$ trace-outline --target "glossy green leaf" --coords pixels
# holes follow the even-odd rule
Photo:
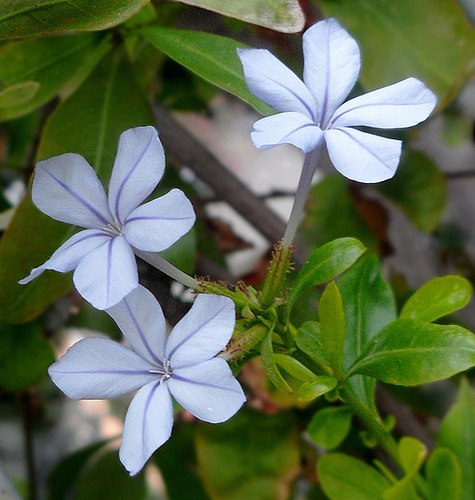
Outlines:
[[[343,353],[346,333],[346,325],[342,299],[337,285],[332,281],[326,287],[320,299],[318,310],[318,315],[320,320],[321,338],[327,356],[330,362],[330,366],[336,375],[340,374],[342,370]]]
[[[310,401],[319,397],[324,394],[328,393],[337,387],[339,381],[335,378],[330,376],[315,376],[314,380],[307,382],[303,383],[298,389],[296,395],[299,400],[304,401]]]
[[[293,392],[291,388],[285,380],[278,368],[274,356],[272,342],[272,332],[269,331],[265,338],[260,342],[262,362],[267,375],[269,379],[276,387],[282,391],[290,393]]]
[[[288,303],[290,307],[295,301],[299,293],[304,289],[324,283],[331,280],[352,266],[366,250],[363,244],[358,240],[354,238],[339,238],[324,245],[316,249],[302,267],[298,274],[289,297]]]
[[[38,153],[38,159],[43,159],[66,152],[76,152],[85,157],[96,169],[103,182],[107,185],[116,152],[119,135],[124,130],[131,127],[153,123],[151,112],[145,99],[138,89],[129,66],[119,49],[101,62],[79,89],[56,109],[45,126]],[[17,285],[18,280],[29,274],[31,269],[43,263],[74,230],[71,226],[54,221],[43,214],[34,206],[29,193],[18,208],[13,219],[0,244],[0,261],[9,265],[0,266],[0,317],[9,322],[24,322],[40,314],[49,304],[69,290],[72,285],[70,276],[49,271],[27,285]]]
[[[447,187],[445,177],[432,160],[422,153],[409,150],[404,150],[399,168],[394,178],[386,182],[376,185],[377,189],[398,206],[415,226],[423,231],[429,232],[434,230],[440,222],[444,212],[447,195]]]
[[[316,379],[317,377],[313,372],[306,367],[299,361],[291,356],[284,354],[274,354],[274,359],[276,363],[290,375],[298,380],[305,382],[311,381]]]
[[[398,444],[399,456],[404,470],[407,475],[412,475],[417,472],[427,457],[427,449],[424,444],[417,439],[410,436],[404,436]]]
[[[358,459],[339,453],[332,453],[321,456],[318,462],[318,473],[322,486],[323,490],[330,500],[381,500],[383,492],[389,487],[389,484],[384,476],[380,474],[377,470]]]
[[[211,500],[285,500],[289,497],[292,481],[300,469],[299,432],[291,414],[282,412],[270,416],[251,410],[243,409],[228,422],[218,425],[201,424],[198,428],[196,447],[200,473]]]
[[[15,42],[6,43],[0,47],[0,81],[7,86],[0,95],[0,121],[15,118],[30,112],[55,97],[68,82],[76,77],[94,56],[97,50],[102,47],[102,40],[109,44],[109,38],[104,39],[103,35],[89,34],[85,35],[44,37]]]
[[[362,71],[359,78],[362,84],[369,89],[391,84],[410,76],[416,76],[439,95],[439,107],[445,107],[472,73],[475,65],[475,54],[473,50],[475,43],[475,31],[456,0],[399,0],[395,2],[391,0],[318,0],[318,4],[327,17],[333,16],[356,37],[362,51]],[[436,26],[437,36],[433,35]]]
[[[348,434],[351,428],[352,414],[350,409],[345,406],[338,406],[324,408],[315,413],[312,418],[307,429],[307,432],[312,440],[318,445],[328,450],[334,449],[341,444]]]
[[[349,371],[352,374],[361,374],[370,376],[387,383],[396,385],[411,386],[430,382],[446,378],[475,366],[475,334],[461,327],[452,325],[438,325],[410,319],[400,319],[391,323],[377,334],[367,345],[360,357]]]
[[[7,1],[3,0],[0,4],[0,39],[15,38],[72,30],[96,30],[105,29],[116,25],[130,17],[150,0],[109,0],[105,2],[90,0],[11,0]]]
[[[145,475],[141,474],[131,477],[119,461],[118,452],[115,450],[104,453],[90,469],[82,476],[78,482],[78,489],[74,500],[86,500],[112,498],[115,500],[141,500],[146,498],[146,488],[144,476]]]
[[[361,259],[338,280],[338,286],[342,297],[345,314],[347,332],[346,336],[343,363],[343,367],[346,371],[362,352],[365,346],[375,334],[385,326],[396,319],[396,305],[392,290],[383,278],[378,260],[375,255],[367,255]],[[375,409],[374,402],[374,396],[375,380],[362,376],[355,376],[348,380],[350,387],[369,408]]]
[[[322,339],[322,334],[320,324],[312,321],[308,321],[299,328],[295,340],[298,348],[308,356],[327,372],[331,373],[329,366],[330,362],[325,349]]]
[[[236,52],[237,47],[245,47],[245,45],[234,40],[214,34],[153,26],[144,28],[141,32],[149,42],[177,62],[206,80],[223,89],[239,97],[250,104],[264,114],[270,114],[273,110],[249,92],[245,83],[242,66]]]
[[[297,0],[241,0],[238,2],[224,2],[221,0],[179,0],[183,3],[199,7],[217,12],[226,16],[236,18],[243,21],[286,33],[292,33],[301,31],[304,27],[305,18]]]
[[[0,387],[8,390],[17,391],[24,390],[36,383],[47,373],[47,369],[54,361],[54,355],[51,347],[49,343],[44,337],[41,327],[38,323],[34,322],[23,325],[11,325],[4,323],[0,323]]]
[[[461,485],[462,483],[460,500],[472,500],[475,496],[475,395],[469,383],[466,379],[462,379],[462,381],[457,399],[455,403],[443,420],[440,428],[437,442],[438,446],[446,448],[454,454],[460,466],[462,474]]]
[[[432,454],[427,462],[426,473],[430,497],[431,500],[460,500],[461,496],[461,468],[454,454],[449,450],[445,448],[438,448]]]
[[[431,322],[460,309],[466,306],[470,300],[472,293],[472,286],[467,280],[460,276],[452,275],[448,276],[435,278],[428,282],[418,289],[408,300],[404,306],[400,314],[400,318],[410,318],[424,321]]]

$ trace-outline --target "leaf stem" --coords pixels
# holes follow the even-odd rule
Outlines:
[[[32,422],[34,410],[32,404],[32,396],[27,390],[19,394],[22,413],[24,440],[24,445],[26,465],[28,478],[28,500],[37,500],[37,473],[35,459]]]

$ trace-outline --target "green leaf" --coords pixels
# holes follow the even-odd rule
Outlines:
[[[342,370],[343,351],[344,347],[346,332],[346,326],[342,300],[339,290],[336,284],[332,281],[326,287],[320,299],[318,310],[321,332],[321,340],[325,349],[326,355],[330,361],[330,366],[336,375],[340,374]]]
[[[247,46],[228,38],[208,33],[167,28],[155,26],[144,28],[141,32],[149,42],[177,62],[206,80],[223,89],[239,97],[264,114],[270,114],[273,110],[249,92],[245,83],[242,66],[235,50]]]
[[[15,42],[6,43],[0,47],[0,81],[7,86],[0,95],[0,121],[8,120],[28,113],[55,97],[66,84],[77,76],[89,62],[103,45],[110,46],[110,39],[102,35],[92,34],[85,35],[44,37]]]
[[[315,379],[312,381],[303,383],[298,389],[296,396],[299,400],[304,401],[310,401],[319,397],[324,394],[329,392],[336,388],[338,384],[338,380],[336,378],[329,376],[315,376]]]
[[[473,333],[461,327],[452,325],[437,325],[410,319],[400,319],[391,323],[376,335],[368,344],[366,348],[350,370],[348,374],[364,374],[390,384],[408,386],[426,383],[446,378],[463,371],[475,365],[475,337]]]
[[[99,2],[92,0],[11,0],[0,2],[0,39],[15,38],[72,30],[96,30],[105,29],[116,25],[130,17],[150,0],[109,0],[105,2]]]
[[[345,314],[347,331],[346,336],[343,363],[343,367],[346,371],[362,352],[365,346],[375,334],[385,326],[396,319],[396,306],[394,297],[391,289],[382,276],[380,265],[375,255],[367,255],[361,259],[338,280],[338,286],[342,297]],[[375,411],[374,398],[375,380],[362,376],[357,376],[347,380],[350,387],[367,406]]]
[[[269,379],[276,387],[282,391],[290,393],[293,392],[291,388],[285,380],[277,367],[276,362],[274,356],[272,342],[272,333],[270,330],[267,335],[263,339],[260,344],[261,348],[261,356],[264,368]]]
[[[439,107],[445,107],[455,95],[473,71],[475,64],[475,55],[473,49],[475,42],[475,34],[473,28],[457,2],[453,0],[399,0],[395,2],[388,0],[318,0],[318,4],[326,17],[335,16],[356,38],[362,51],[362,71],[359,79],[366,88],[371,89],[390,84],[410,76],[417,76],[439,96]],[[437,37],[433,36],[434,25],[439,27]]]
[[[199,424],[196,440],[196,448],[201,477],[212,500],[286,500],[289,496],[292,483],[300,468],[299,433],[291,414],[282,412],[270,416],[251,410],[243,409],[228,422],[220,425]]]
[[[7,390],[16,391],[24,390],[36,383],[47,373],[47,369],[54,361],[54,355],[50,345],[43,335],[42,329],[38,323],[34,322],[23,325],[18,325],[14,326],[4,323],[0,323],[0,386]]]
[[[368,465],[360,460],[340,453],[332,453],[321,456],[318,462],[318,473],[324,493],[332,500],[381,500],[383,492],[390,486],[384,476]]]
[[[288,300],[289,308],[294,303],[298,295],[303,289],[321,284],[331,280],[352,266],[366,250],[363,244],[358,240],[354,238],[340,238],[326,244],[315,250],[299,271]]]
[[[322,338],[322,332],[319,323],[311,321],[308,321],[299,328],[295,340],[298,348],[308,356],[327,372],[331,373],[329,366],[330,362],[326,352]]]
[[[38,153],[38,159],[43,159],[66,152],[75,152],[82,155],[95,167],[100,178],[108,183],[117,147],[118,139],[121,132],[131,127],[153,123],[153,118],[145,98],[138,89],[122,50],[117,50],[101,62],[77,92],[59,106],[52,115],[45,126]],[[43,263],[74,230],[71,226],[54,221],[40,212],[33,204],[29,193],[18,208],[0,244],[0,261],[4,263],[0,268],[0,318],[13,323],[24,322],[37,316],[51,303],[70,289],[72,285],[70,276],[53,272],[47,272],[27,285],[18,285],[18,280],[29,274],[31,269]]]
[[[399,455],[404,471],[407,475],[412,477],[419,469],[427,456],[427,449],[424,444],[415,438],[408,436],[404,436],[398,444]]]
[[[304,27],[305,18],[297,0],[241,0],[238,2],[222,2],[222,0],[180,0],[184,3],[195,6],[214,11],[229,17],[236,18],[243,21],[286,33],[293,33],[302,31]]]
[[[426,471],[429,492],[431,500],[460,500],[461,496],[461,468],[454,454],[449,450],[445,448],[438,448],[432,454],[427,462]]]
[[[119,461],[117,450],[105,452],[92,467],[82,476],[78,482],[78,490],[74,500],[86,500],[112,498],[115,500],[140,500],[146,498],[146,487],[143,473],[133,477],[130,476]]]
[[[438,437],[438,447],[444,447],[451,451],[455,456],[460,466],[462,474],[461,485],[462,483],[460,500],[472,500],[475,495],[475,395],[468,381],[463,377],[457,400],[443,420],[440,429]]]
[[[318,445],[328,450],[333,449],[340,445],[348,434],[351,428],[352,412],[347,406],[339,406],[337,407],[330,407],[324,408],[315,413],[310,422],[307,431],[311,439]]]
[[[472,288],[470,284],[467,280],[460,276],[453,275],[449,276],[435,278],[426,283],[415,292],[408,300],[404,306],[400,314],[400,318],[410,318],[430,322],[456,311],[466,306],[470,300],[472,293]]]
[[[284,354],[274,354],[274,359],[277,365],[284,369],[290,375],[298,380],[305,382],[312,381],[318,377],[316,375],[296,359],[288,355]]]
[[[432,160],[421,153],[405,149],[402,156],[400,165],[394,178],[386,182],[376,185],[377,189],[398,206],[415,226],[423,231],[429,232],[434,230],[440,222],[444,212],[447,195],[447,187],[444,175],[440,171]]]

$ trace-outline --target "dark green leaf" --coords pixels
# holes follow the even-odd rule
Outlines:
[[[462,474],[461,485],[462,483],[460,500],[472,500],[475,495],[475,395],[469,383],[466,379],[462,379],[459,394],[456,402],[443,420],[440,429],[438,437],[438,446],[446,448],[454,454],[460,466]]]
[[[0,108],[19,106],[31,100],[36,94],[41,86],[38,82],[29,80],[21,83],[11,85],[0,91]]]
[[[274,354],[274,359],[277,365],[278,365],[293,377],[298,380],[305,382],[312,381],[318,377],[316,375],[296,359],[288,355],[284,354]]]
[[[394,178],[386,182],[376,185],[377,189],[397,205],[406,215],[413,224],[423,231],[429,232],[434,230],[440,222],[445,208],[447,193],[445,177],[431,160],[422,153],[406,150],[403,154],[399,168]]]
[[[253,106],[264,114],[272,113],[272,109],[250,93],[246,85],[241,64],[236,52],[237,47],[245,47],[242,43],[217,35],[195,31],[180,30],[155,26],[142,29],[143,35],[155,46],[177,62],[206,80],[223,89],[239,97]]]
[[[217,12],[226,16],[232,17],[250,23],[287,33],[292,33],[301,31],[304,27],[305,18],[297,0],[241,0],[238,2],[222,2],[222,0],[182,0],[183,3],[192,5]]]
[[[312,440],[318,445],[326,449],[330,450],[337,447],[345,438],[348,434],[351,428],[352,412],[347,406],[340,406],[338,407],[330,407],[324,408],[315,413],[310,422],[307,431]]]
[[[296,395],[299,400],[304,401],[310,401],[319,397],[324,394],[328,393],[337,387],[338,381],[336,378],[329,376],[315,376],[313,381],[303,383],[299,388]]]
[[[46,374],[48,366],[54,362],[54,355],[51,347],[44,337],[40,325],[35,322],[26,324],[13,326],[5,323],[0,323],[0,387],[14,391],[24,390],[39,381],[40,378]]]
[[[410,76],[418,77],[439,96],[439,106],[444,108],[455,95],[473,71],[475,62],[473,47],[475,43],[475,34],[473,28],[457,2],[452,0],[399,0],[395,2],[388,0],[317,0],[326,17],[335,16],[356,38],[362,50],[362,69],[360,80],[364,86],[371,89],[396,82]],[[438,36],[432,36],[436,27]]]
[[[296,299],[301,290],[324,283],[333,279],[353,265],[366,250],[364,246],[359,240],[352,238],[340,238],[326,244],[315,250],[300,270],[294,283],[288,302],[290,307]]]
[[[308,321],[301,326],[298,331],[295,339],[298,348],[329,373],[331,373],[329,366],[330,362],[326,352],[322,338],[322,332],[319,323],[311,321]]]
[[[332,500],[381,500],[383,492],[390,486],[384,476],[365,463],[355,458],[343,454],[335,453],[331,453],[326,455],[321,456],[318,462],[318,472],[325,494]]]
[[[418,289],[408,300],[404,306],[400,314],[400,318],[410,318],[430,322],[456,311],[466,306],[471,298],[472,292],[472,288],[469,282],[460,276],[455,276],[436,277]]]
[[[212,500],[285,500],[289,497],[291,482],[299,470],[300,460],[298,448],[299,434],[292,416],[283,412],[269,416],[250,410],[241,410],[231,421],[220,425],[211,425],[203,424],[199,426],[196,440],[198,460],[201,476]]]
[[[15,38],[72,30],[98,30],[108,28],[116,25],[130,17],[150,0],[109,0],[105,1],[85,0],[11,0],[0,2],[0,39]]]
[[[102,180],[108,182],[116,151],[119,136],[122,131],[131,127],[153,123],[153,118],[145,98],[138,89],[129,66],[119,49],[102,61],[77,92],[59,106],[51,116],[44,130],[38,153],[38,159],[43,159],[66,152],[76,152],[85,157],[95,168]],[[24,322],[38,315],[53,301],[68,291],[72,286],[70,276],[48,271],[28,285],[17,285],[18,280],[29,274],[31,269],[43,263],[72,232],[71,226],[54,221],[41,213],[32,203],[29,193],[18,208],[14,217],[0,244],[0,259],[4,264],[0,269],[0,316],[8,322]]]
[[[293,392],[291,388],[285,380],[277,367],[273,352],[272,339],[272,333],[273,332],[269,331],[260,344],[261,348],[261,356],[263,365],[267,375],[269,379],[276,387],[282,391],[290,393]]]
[[[428,461],[426,467],[429,492],[431,500],[460,500],[461,496],[461,468],[454,454],[449,450],[445,448],[438,448],[433,452]]]
[[[437,325],[410,319],[400,319],[391,323],[376,335],[368,344],[360,357],[348,372],[367,375],[390,384],[409,386],[416,385],[446,378],[463,371],[475,365],[475,334],[461,327],[452,325]]]

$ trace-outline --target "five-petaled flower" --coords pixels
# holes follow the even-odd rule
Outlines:
[[[244,393],[225,360],[214,356],[226,346],[233,332],[235,321],[235,310],[233,302],[227,297],[211,295],[199,295],[191,309],[166,338],[165,321],[160,305],[149,291],[140,285],[118,304],[106,311],[115,320],[134,350],[129,349],[111,340],[98,338],[87,338],[76,343],[56,362],[48,370],[53,381],[65,394],[74,399],[97,399],[118,397],[140,388],[131,403],[126,415],[122,442],[119,453],[121,461],[129,472],[133,475],[139,472],[153,452],[170,437],[173,421],[172,395],[180,405],[201,420],[213,423],[224,422],[235,414],[245,401]]]
[[[40,210],[54,219],[87,228],[71,237],[42,265],[32,270],[29,276],[21,280],[20,284],[26,284],[48,269],[65,272],[75,269],[73,281],[80,294],[99,310],[115,305],[139,284],[134,249],[149,252],[158,252],[166,249],[189,231],[195,221],[195,215],[192,205],[181,190],[175,189],[161,197],[139,206],[145,198],[151,194],[163,175],[165,164],[164,152],[156,131],[152,126],[128,129],[121,134],[117,153],[110,181],[108,201],[101,183],[92,167],[80,155],[68,153],[39,162],[36,168],[32,189],[32,200]]]
[[[330,158],[336,169],[347,178],[362,182],[379,182],[392,177],[398,166],[401,150],[401,141],[373,135],[350,127],[364,126],[388,129],[409,127],[415,125],[428,117],[436,105],[436,96],[421,82],[413,77],[352,99],[342,104],[357,81],[360,69],[360,51],[356,42],[339,24],[336,20],[331,18],[320,22],[308,29],[303,36],[304,69],[303,82],[295,74],[268,51],[263,49],[238,49],[247,85],[251,92],[281,113],[260,120],[255,123],[251,138],[256,146],[263,149],[284,143],[289,143],[301,149],[305,153],[311,152],[324,141]]]

